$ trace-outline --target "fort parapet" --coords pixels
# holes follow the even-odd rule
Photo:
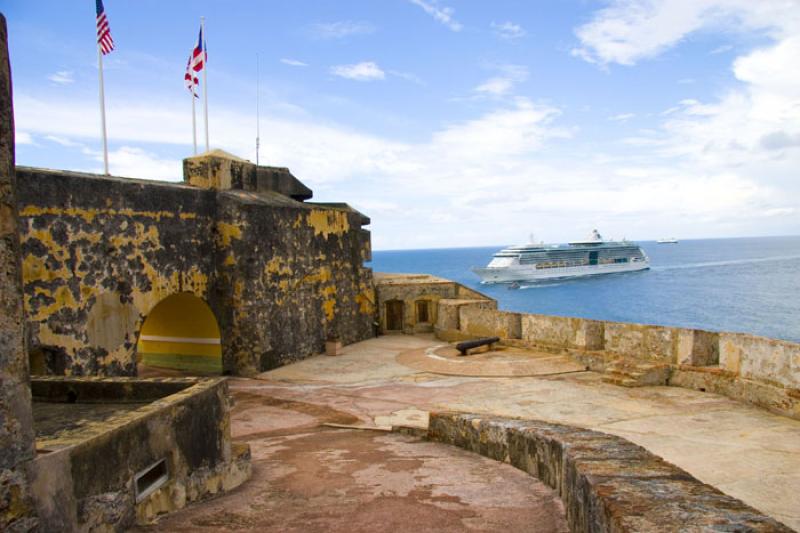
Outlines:
[[[347,344],[373,336],[374,307],[371,270],[362,265],[370,256],[369,219],[345,204],[306,203],[313,193],[285,168],[260,167],[219,150],[186,159],[184,184],[102,176],[85,173],[18,167],[20,228],[25,311],[35,372],[47,374],[88,375],[135,375],[143,324],[160,303],[180,293],[197,298],[196,307],[209,307],[211,324],[173,328],[167,323],[155,324],[148,339],[158,352],[180,352],[206,342],[221,346],[221,366],[227,374],[252,375],[322,351],[326,340],[335,337]],[[201,312],[172,301],[171,319]]]
[[[500,311],[493,299],[452,281],[419,274],[376,274],[376,291],[383,332],[403,332],[434,331],[438,338],[449,341],[498,336],[505,345],[547,352],[568,354],[590,370],[604,373],[604,381],[622,386],[671,385],[720,394],[755,405],[785,416],[800,419],[800,344],[741,333],[715,332],[704,330]],[[417,308],[431,304],[430,323],[420,323]]]

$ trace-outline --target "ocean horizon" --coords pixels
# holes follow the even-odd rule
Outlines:
[[[500,310],[594,319],[747,333],[791,341],[800,342],[800,236],[683,239],[677,244],[659,244],[654,241],[636,241],[650,257],[652,267],[647,271],[595,276],[587,278],[523,284],[516,290],[505,284],[482,284],[470,267],[485,266],[503,245],[460,248],[440,248],[409,250],[375,250],[370,265],[375,272],[431,274],[456,281],[496,299]]]

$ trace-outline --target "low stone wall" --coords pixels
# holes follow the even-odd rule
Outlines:
[[[48,378],[33,381],[34,396],[58,400],[71,391],[78,395],[67,399],[73,402],[83,399],[94,403],[103,389],[116,398],[97,407],[104,408],[128,401],[149,402],[136,409],[124,411],[101,422],[80,422],[78,428],[66,426],[63,431],[37,439],[37,456],[31,467],[31,487],[42,531],[123,531],[136,524],[146,524],[159,514],[182,508],[187,504],[235,487],[251,476],[249,446],[232,444],[230,434],[230,402],[225,379],[172,378],[148,380],[90,377],[68,379]],[[136,475],[163,460],[165,480],[161,485],[153,484],[151,493],[138,493]]]
[[[439,304],[436,334],[442,340],[452,341],[487,336],[499,336],[505,344],[558,353],[568,353],[594,371],[606,372],[619,362],[635,366],[641,362],[662,368],[664,377],[662,383],[718,393],[768,409],[775,413],[800,419],[800,344],[738,333],[723,333],[694,329],[593,320],[581,318],[512,313],[496,310],[496,303],[477,300],[443,300]]]
[[[600,350],[603,346],[604,322],[570,317],[562,317],[532,314],[527,314],[522,316],[522,333],[521,337],[528,345],[547,348],[555,348],[565,350]]]
[[[538,421],[518,420],[454,413],[431,413],[428,434],[430,440],[451,444],[512,465],[536,477],[556,491],[564,503],[569,527],[574,532],[731,531],[774,532],[791,532],[789,528],[741,502],[696,479],[686,472],[622,438],[589,430]]]
[[[65,379],[57,376],[37,376],[31,380],[31,392],[34,402],[72,403],[132,403],[151,402],[179,392],[197,384],[199,379],[190,377],[182,377],[139,379],[134,380],[98,377]]]
[[[521,313],[505,312],[479,305],[462,306],[459,311],[460,329],[467,334],[482,337],[498,336],[502,339],[515,339],[521,336]]]

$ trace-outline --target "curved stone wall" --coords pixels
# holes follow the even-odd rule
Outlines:
[[[556,491],[564,503],[570,530],[576,532],[728,531],[791,532],[789,528],[741,502],[696,479],[686,472],[656,456],[639,446],[619,437],[589,430],[539,421],[510,419],[450,412],[430,413],[428,439],[455,445],[491,458],[509,463],[538,478]]]

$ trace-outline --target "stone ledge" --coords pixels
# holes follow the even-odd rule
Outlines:
[[[700,367],[681,366],[674,370],[669,381],[669,385],[718,394],[763,408],[773,413],[795,419],[800,420],[800,396],[798,389],[782,387],[753,380],[741,378],[730,372],[722,369],[708,369]]]
[[[538,478],[556,491],[564,503],[570,530],[577,532],[724,531],[791,532],[788,527],[714,488],[699,481],[686,472],[625,439],[594,431],[533,420],[520,420],[450,412],[430,413],[428,439],[455,445],[491,458],[509,463]]]

